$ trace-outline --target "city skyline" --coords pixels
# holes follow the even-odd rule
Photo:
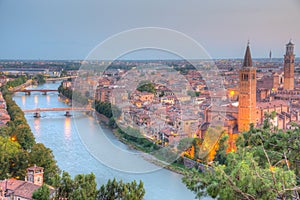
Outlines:
[[[271,49],[273,58],[282,58],[287,43],[291,38],[295,46],[295,54],[300,56],[300,50],[296,47],[299,43],[300,27],[296,25],[300,15],[300,3],[295,0],[283,2],[278,0],[274,1],[261,1],[241,2],[237,0],[230,0],[225,5],[223,1],[205,2],[192,1],[188,3],[175,0],[171,5],[168,1],[152,2],[141,2],[134,0],[125,2],[107,1],[62,1],[41,2],[34,0],[24,2],[1,0],[0,5],[0,24],[2,28],[0,40],[0,59],[24,59],[45,60],[84,59],[93,48],[106,39],[111,36],[130,29],[142,27],[161,27],[176,30],[189,36],[202,45],[213,59],[224,58],[240,58],[249,39],[254,58],[268,58]],[[145,59],[152,58],[154,53],[141,53],[131,59]],[[154,54],[159,58],[168,58],[162,54]]]

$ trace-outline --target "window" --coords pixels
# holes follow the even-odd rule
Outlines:
[[[248,74],[242,74],[242,80],[247,81],[248,81]]]

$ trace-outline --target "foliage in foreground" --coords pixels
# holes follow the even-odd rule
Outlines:
[[[49,199],[50,191],[50,190],[47,185],[43,184],[42,186],[35,191],[34,192],[32,195],[32,198],[35,200],[47,200]]]
[[[82,174],[76,175],[73,180],[67,172],[63,172],[61,176],[57,175],[52,179],[52,184],[57,190],[55,199],[59,199],[64,198],[70,199],[101,200],[110,200],[114,199],[133,200],[141,200],[145,194],[145,190],[143,186],[142,180],[138,185],[135,181],[128,183],[124,183],[121,181],[112,180],[108,180],[107,184],[101,186],[99,190],[97,190],[97,186],[95,176],[93,173],[84,175]]]
[[[224,139],[219,146],[221,147],[217,153],[213,166],[213,170],[207,170],[204,172],[200,172],[195,169],[185,175],[183,181],[189,189],[195,192],[197,198],[209,196],[219,199],[300,199],[298,193],[300,189],[299,184],[299,177],[300,147],[300,127],[293,127],[296,129],[285,131],[279,130],[272,126],[267,118],[263,127],[259,128],[252,127],[251,130],[240,135],[237,144],[238,150],[234,153],[231,152],[226,155],[226,145]]]
[[[127,183],[123,183],[122,180],[117,182],[114,178],[111,182],[109,179],[106,185],[102,185],[99,191],[96,199],[99,200],[119,199],[126,200],[142,200],[145,194],[145,190],[143,184],[141,180],[138,185],[135,180],[133,182]]]

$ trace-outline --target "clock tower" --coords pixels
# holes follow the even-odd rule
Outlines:
[[[293,45],[291,41],[286,45],[286,53],[284,56],[284,89],[287,90],[294,90],[294,64],[295,60],[294,49],[294,43]]]
[[[251,123],[256,124],[256,69],[252,64],[251,52],[250,51],[249,42],[246,49],[246,51],[242,68],[239,73],[239,94],[238,117],[238,131],[241,132],[247,131],[250,129],[250,125]]]

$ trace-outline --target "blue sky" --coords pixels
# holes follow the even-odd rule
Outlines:
[[[149,1],[143,0],[51,0],[0,0],[0,59],[83,59],[98,44],[113,35],[129,29],[141,27],[160,27],[173,29],[184,33],[193,38],[202,45],[213,58],[239,58],[243,57],[246,44],[249,38],[253,57],[267,57],[271,48],[274,57],[282,57],[285,50],[285,44],[291,39],[295,43],[296,55],[300,55],[300,0],[254,0],[250,1],[242,0],[214,0],[208,1],[196,0],[192,1],[172,0],[153,0]],[[150,56],[141,52],[137,57],[141,58]]]

